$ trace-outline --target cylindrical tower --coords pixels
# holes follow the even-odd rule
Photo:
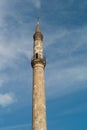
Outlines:
[[[33,70],[33,89],[32,104],[33,104],[32,107],[32,130],[46,130],[46,111],[45,96],[44,80],[44,70],[46,63],[45,57],[43,55],[43,36],[40,30],[40,26],[38,21],[37,23],[35,33],[33,37],[34,41],[33,53],[33,57],[31,63]]]

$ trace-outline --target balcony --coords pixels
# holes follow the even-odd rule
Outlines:
[[[46,64],[46,58],[44,56],[43,58],[39,57],[33,57],[31,60],[31,66],[34,67],[34,65],[40,63],[44,65],[45,68]]]

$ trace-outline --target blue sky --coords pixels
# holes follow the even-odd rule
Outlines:
[[[47,114],[47,128],[51,130],[87,130],[87,0],[53,0],[55,1],[49,0],[17,0],[1,0],[0,3],[0,130],[31,130],[32,112],[32,74],[31,61],[33,50],[33,36],[35,29],[37,18],[39,15],[40,19],[41,30],[44,36],[44,53],[46,57],[47,61],[47,65],[45,69],[45,82],[46,92]]]

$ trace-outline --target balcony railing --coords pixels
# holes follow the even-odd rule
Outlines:
[[[46,59],[43,55],[43,57],[33,57],[31,60],[31,66],[33,67],[36,63],[40,63],[44,65],[45,68],[46,64]]]

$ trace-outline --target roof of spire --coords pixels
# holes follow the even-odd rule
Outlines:
[[[40,29],[39,18],[37,20],[36,27],[36,31],[34,32],[41,32]]]
[[[39,39],[43,40],[43,36],[40,30],[39,17],[37,20],[35,33],[34,33],[33,37],[35,41],[35,39]]]

